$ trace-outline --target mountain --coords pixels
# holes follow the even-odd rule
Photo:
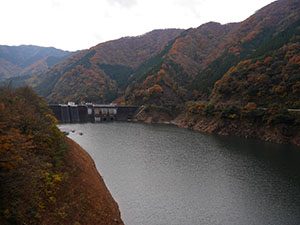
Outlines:
[[[184,32],[169,46],[165,48],[164,53],[157,55],[154,65],[145,61],[143,71],[134,74],[123,96],[119,98],[118,102],[146,106],[144,112],[139,115],[138,120],[150,122],[167,122],[171,121],[181,127],[188,127],[195,130],[224,135],[233,135],[256,138],[277,142],[289,142],[300,145],[300,106],[299,102],[300,68],[299,62],[300,54],[299,50],[300,36],[300,2],[295,0],[279,0],[263,8],[241,23],[221,25],[216,23],[205,24],[195,29],[191,29]]]
[[[256,12],[253,16],[240,23],[222,25],[217,23],[211,23],[205,24],[195,29],[191,29],[184,32],[181,36],[176,39],[172,45],[167,47],[164,54],[159,56],[155,65],[151,65],[145,68],[143,72],[134,74],[133,83],[129,84],[125,96],[125,102],[143,104],[153,104],[162,106],[171,105],[175,105],[191,100],[208,100],[215,83],[233,66],[235,66],[241,61],[261,57],[289,43],[297,42],[300,14],[299,8],[300,2],[293,0],[281,0],[273,3]]]
[[[237,24],[222,25],[218,23],[210,22],[212,23],[205,24],[195,29],[190,29],[182,33],[175,41],[165,48],[163,52],[155,57],[157,58],[144,63],[142,69],[138,69],[133,75],[125,93],[125,98],[126,102],[138,104],[152,104],[164,106],[170,105],[175,105],[186,102],[192,90],[189,86],[195,81],[200,71],[201,71],[209,65],[209,59],[210,55],[226,37],[230,31],[235,30],[237,26]]]
[[[238,23],[222,24],[211,22],[202,25],[197,28],[185,30],[171,29],[153,31],[138,37],[128,37],[100,44],[87,50],[81,51],[56,65],[43,73],[32,76],[26,77],[26,83],[32,86],[50,102],[87,101],[102,103],[109,103],[113,101],[118,104],[137,105],[145,105],[144,110],[137,119],[149,122],[166,122],[175,121],[179,126],[188,127],[197,130],[222,134],[231,134],[258,138],[280,142],[291,142],[300,144],[300,120],[296,110],[300,108],[299,99],[299,91],[300,79],[299,75],[300,11],[300,2],[296,0],[278,0],[259,10],[247,19]]]
[[[8,78],[24,76],[43,72],[47,70],[55,64],[59,62],[63,59],[67,57],[72,53],[64,51],[50,47],[49,48],[29,45],[14,46],[10,46],[0,45],[0,81]]]
[[[179,75],[178,79],[185,83],[196,76],[199,60],[204,60],[206,56],[224,37],[229,31],[237,26],[236,24],[230,24],[223,26],[217,23],[209,23],[198,28],[185,31],[176,29],[156,30],[137,37],[128,37],[100,44],[87,50],[81,51],[68,59],[52,68],[41,76],[31,76],[26,83],[32,86],[41,94],[46,97],[52,102],[81,101],[111,102],[118,97],[123,95],[126,88],[133,83],[137,83],[147,75],[146,73],[154,68],[164,60],[170,49],[171,54],[169,58],[185,68],[186,78]],[[194,49],[203,49],[195,54]]]
[[[41,76],[30,77],[26,82],[32,85],[41,94],[45,96],[52,102],[81,101],[106,102],[110,102],[120,95],[123,87],[127,85],[128,78],[142,63],[162,51],[167,44],[178,36],[183,31],[179,29],[169,29],[165,30],[156,30],[137,37],[127,37],[116,40],[103,43],[89,49],[81,51],[53,67]]]

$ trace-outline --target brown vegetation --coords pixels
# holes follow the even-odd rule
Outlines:
[[[88,102],[91,101],[99,103],[109,103],[116,99],[124,90],[124,86],[126,86],[130,75],[144,62],[162,51],[166,45],[183,31],[179,29],[167,29],[165,30],[156,30],[137,37],[128,37],[108,42],[102,43],[88,50],[80,51],[68,59],[57,65],[34,81],[33,85],[38,92],[48,98],[49,102],[61,102],[74,101],[79,102],[84,101]]]
[[[91,158],[77,145],[71,141],[66,139],[56,126],[56,120],[43,100],[35,95],[30,88],[23,88],[15,90],[8,88],[0,88],[0,215],[0,224],[46,224],[96,224],[122,224],[117,205],[112,198],[99,175]]]
[[[291,142],[299,145],[299,114],[287,110],[292,108],[300,109],[299,94],[300,87],[299,64],[299,47],[300,6],[299,1],[291,0],[279,0],[265,7],[243,22],[235,24],[223,25],[212,23],[205,24],[196,29],[192,29],[185,32],[178,38],[164,56],[158,68],[150,70],[140,84],[129,85],[125,94],[125,99],[130,103],[137,103],[153,107],[153,105],[162,109],[169,110],[174,108],[179,109],[171,112],[178,112],[172,118],[179,126],[188,127],[201,131],[229,135],[235,135],[258,138],[278,142]],[[164,91],[154,97],[149,97],[144,90],[148,90],[156,85],[160,85]],[[138,119],[148,121],[152,116],[148,111],[148,115]],[[157,115],[157,110],[153,110],[153,115]],[[166,118],[162,112],[161,117]],[[163,76],[160,75],[163,68]]]

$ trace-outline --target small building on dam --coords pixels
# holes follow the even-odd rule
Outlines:
[[[94,104],[90,103],[82,104],[77,105],[73,103],[69,103],[67,104],[50,104],[49,106],[60,123],[85,123],[90,122],[95,123],[93,122],[124,121],[128,121],[132,119],[138,110],[139,107],[133,106],[129,106],[107,105]]]

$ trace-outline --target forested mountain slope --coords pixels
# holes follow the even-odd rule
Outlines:
[[[35,74],[39,73],[44,72],[54,65],[70,55],[72,53],[54,48],[50,48],[29,45],[13,46],[8,46],[0,45],[0,81],[8,78],[17,77]]]
[[[154,64],[149,63],[149,67],[143,68],[143,72],[135,74],[123,97],[117,101],[129,104],[146,105],[146,110],[139,116],[139,120],[150,122],[164,122],[172,121],[180,126],[206,132],[257,138],[278,142],[291,142],[300,146],[300,95],[299,88],[300,76],[299,53],[300,33],[300,2],[295,0],[279,0],[265,7],[241,23],[223,25],[212,23],[205,24],[196,29],[187,30],[179,37],[156,59]],[[203,38],[206,33],[207,39]]]
[[[110,102],[119,96],[124,87],[127,83],[129,77],[132,73],[140,64],[162,51],[166,45],[180,34],[183,30],[175,29],[167,29],[165,30],[156,30],[137,37],[127,37],[116,40],[103,43],[91,48],[87,50],[81,51],[63,62],[57,65],[41,76],[35,77],[31,77],[27,82],[33,86],[41,94],[45,96],[52,102],[81,101],[106,102]]]
[[[214,129],[209,129],[210,132],[231,133],[220,129],[228,123],[219,124],[219,122],[237,123],[237,121],[247,121],[247,126],[252,123],[261,124],[263,128],[270,127],[277,127],[279,133],[285,132],[278,140],[290,140],[300,125],[296,114],[290,113],[289,109],[299,109],[299,84],[300,80],[299,55],[300,29],[300,0],[278,0],[259,10],[247,19],[239,23],[221,24],[212,22],[185,31],[176,29],[156,30],[141,36],[124,38],[100,44],[87,50],[81,51],[56,65],[45,73],[28,77],[25,82],[32,86],[50,102],[62,103],[69,101],[82,102],[109,103],[113,101],[118,104],[137,105],[144,105],[146,109],[139,119],[150,122],[169,121],[180,118],[180,125],[193,127],[204,118],[208,121],[215,121]],[[278,128],[280,124],[285,126],[284,131]],[[242,133],[237,129],[236,134]],[[253,137],[261,135],[257,133]]]
[[[252,60],[272,54],[285,45],[297,43],[299,34],[300,6],[300,2],[293,0],[279,0],[265,7],[257,12],[251,17],[240,23],[222,25],[215,23],[211,23],[205,24],[196,29],[191,29],[184,32],[181,36],[176,39],[172,45],[167,47],[162,55],[157,56],[156,63],[150,64],[140,73],[136,73],[132,83],[130,83],[125,94],[125,101],[134,104],[153,104],[162,106],[171,105],[176,105],[191,100],[208,100],[216,81],[224,76],[230,68],[245,60]],[[289,53],[297,55],[297,51]],[[268,69],[273,70],[274,67]]]

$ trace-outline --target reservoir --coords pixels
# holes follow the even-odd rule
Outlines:
[[[127,225],[268,225],[300,225],[300,149],[289,145],[280,145],[233,137],[222,137],[203,134],[169,125],[150,125],[135,123],[115,123],[81,124],[68,124],[59,126],[61,130],[70,131],[69,137],[81,145],[92,157],[108,188],[119,205],[123,221]]]

